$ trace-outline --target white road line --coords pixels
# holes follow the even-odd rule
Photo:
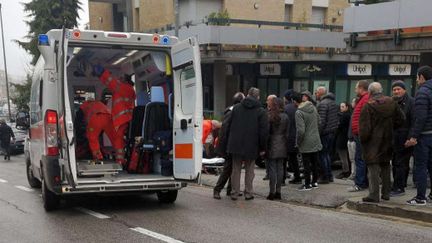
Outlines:
[[[168,243],[183,243],[183,242],[172,238],[155,232],[139,227],[134,227],[136,228],[129,228],[132,230],[140,233],[151,237]]]
[[[91,210],[85,208],[79,207],[74,208],[79,211],[93,216],[100,219],[106,219],[110,218],[109,216],[101,214]]]
[[[7,183],[9,181],[2,179],[0,179],[0,183]]]
[[[23,186],[16,186],[14,187],[24,191],[29,192],[33,192],[34,190],[30,188]]]

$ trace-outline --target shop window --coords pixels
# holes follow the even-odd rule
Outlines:
[[[349,101],[353,101],[351,100],[357,97],[357,94],[355,92],[355,88],[358,81],[359,80],[351,80],[350,83],[349,97]]]
[[[377,82],[381,83],[383,90],[383,94],[389,96],[391,95],[391,85],[390,80],[380,80]]]
[[[340,104],[340,103],[348,101],[349,102],[347,99],[348,97],[348,86],[349,82],[346,80],[336,80],[335,85],[335,89],[336,103]]]
[[[257,83],[257,87],[260,91],[261,100],[262,100],[266,101],[265,100],[268,95],[267,90],[267,79],[260,78]]]
[[[404,81],[406,86],[406,90],[408,94],[413,95],[412,93],[413,85],[413,79],[409,78],[408,78],[404,79]]]
[[[283,98],[286,91],[287,90],[289,89],[289,80],[287,79],[280,79],[280,92],[279,94],[281,98]]]
[[[317,88],[322,86],[326,88],[328,92],[329,91],[330,91],[329,87],[330,85],[330,81],[326,80],[315,80],[313,83],[313,89],[314,93],[317,89]]]
[[[309,90],[309,81],[307,80],[297,80],[293,82],[293,87],[294,91],[301,92]]]
[[[268,79],[268,95],[278,95],[279,93],[278,87],[278,83],[279,79]]]

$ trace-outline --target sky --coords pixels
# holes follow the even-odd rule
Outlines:
[[[7,68],[9,77],[13,77],[14,79],[18,79],[25,77],[26,73],[31,71],[32,66],[30,65],[31,57],[21,48],[12,40],[23,40],[28,31],[28,28],[25,22],[27,20],[26,15],[28,14],[24,12],[22,3],[30,2],[30,0],[0,0],[2,10],[5,42]],[[80,18],[79,21],[80,28],[83,28],[85,24],[89,22],[88,9],[88,0],[80,0],[82,9],[79,13]],[[3,48],[0,42],[0,47],[1,51],[0,56],[0,70],[4,70]]]

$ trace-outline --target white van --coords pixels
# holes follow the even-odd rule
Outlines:
[[[196,39],[190,38],[181,42],[175,37],[155,34],[131,33],[65,29],[63,30],[51,30],[47,34],[39,36],[39,48],[41,55],[36,65],[32,82],[30,108],[30,122],[29,135],[25,145],[25,149],[28,183],[33,187],[41,187],[45,210],[51,210],[57,208],[61,199],[68,195],[91,193],[104,193],[141,192],[156,193],[160,202],[171,203],[176,200],[178,190],[186,186],[186,182],[196,181],[200,178],[202,154],[201,138],[202,134],[202,88],[199,49]],[[140,107],[143,112],[136,114],[147,116],[141,130],[141,136],[151,137],[147,132],[157,127],[159,117],[169,117],[169,131],[172,131],[172,148],[168,155],[168,162],[172,160],[172,175],[161,175],[161,155],[149,140],[142,146],[151,153],[152,172],[145,174],[137,174],[129,173],[108,156],[101,164],[89,164],[90,158],[77,153],[82,144],[83,135],[79,131],[84,125],[77,118],[77,112],[84,96],[99,99],[106,88],[97,78],[87,78],[83,73],[83,62],[100,64],[116,78],[131,74],[137,96],[136,107]],[[147,114],[148,107],[156,103],[165,108],[163,112]],[[101,149],[108,151],[111,145],[102,138]],[[128,141],[135,138],[127,136]]]

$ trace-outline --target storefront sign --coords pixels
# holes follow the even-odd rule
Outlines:
[[[389,75],[392,76],[409,76],[411,73],[411,64],[389,64]]]
[[[360,63],[356,64],[348,64],[347,67],[347,74],[350,76],[370,76],[372,73],[372,65],[370,64],[363,64]]]
[[[260,64],[260,74],[263,76],[277,76],[281,75],[281,69],[280,64]]]
[[[226,75],[233,75],[233,66],[230,64],[226,64],[225,67],[225,71]]]

